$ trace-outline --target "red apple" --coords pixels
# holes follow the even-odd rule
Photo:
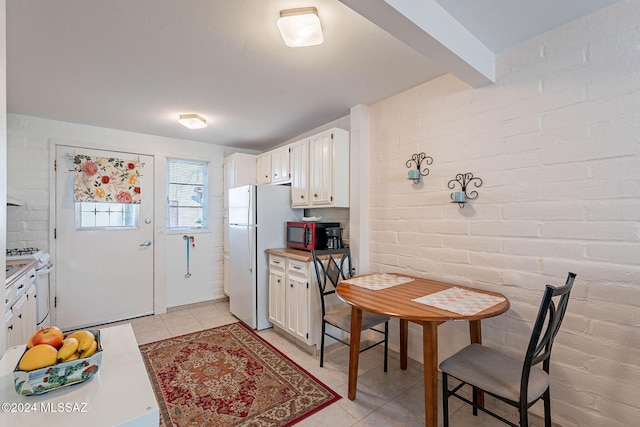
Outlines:
[[[42,344],[49,344],[57,349],[62,346],[64,336],[61,330],[54,326],[49,327],[45,327],[39,330],[32,335],[29,339],[27,346],[29,348]]]

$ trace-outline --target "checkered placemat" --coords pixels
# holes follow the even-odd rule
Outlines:
[[[505,298],[472,291],[467,289],[452,287],[452,288],[414,299],[412,301],[431,306],[463,315],[474,315],[504,301]]]
[[[354,285],[363,287],[372,290],[379,290],[405,283],[415,280],[411,278],[384,273],[378,273],[369,275],[355,277],[343,281],[343,283],[348,283]]]

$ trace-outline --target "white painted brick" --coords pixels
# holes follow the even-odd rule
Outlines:
[[[500,236],[523,237],[537,237],[539,234],[539,226],[536,222],[528,221],[511,222],[503,221],[485,221],[483,222],[474,222],[470,224],[470,231],[472,235],[485,236]]]
[[[584,252],[584,247],[582,243],[576,242],[567,242],[559,241],[549,242],[542,239],[505,239],[503,243],[504,251],[506,253],[535,257],[559,257],[573,259],[581,257]]]
[[[632,93],[630,94],[624,94],[611,98],[605,98],[587,101],[580,103],[558,108],[558,109],[541,114],[541,121],[543,129],[554,129],[595,124],[626,117],[632,113],[640,111],[640,101],[637,94]]]
[[[447,235],[442,235],[441,237],[442,246],[450,248],[465,249],[471,251],[502,252],[503,243],[502,239],[490,238],[473,236]]]
[[[546,238],[582,239],[588,235],[590,240],[622,240],[624,237],[624,228],[623,223],[611,222],[602,223],[584,222],[567,222],[545,223],[541,225],[541,237]]]
[[[373,204],[392,202],[424,212],[423,218],[402,212],[379,229],[401,241],[376,243],[370,269],[410,272],[456,283],[495,289],[511,298],[511,310],[503,316],[483,321],[484,336],[506,352],[527,341],[545,284],[563,285],[568,270],[579,273],[552,361],[552,392],[554,421],[564,426],[632,425],[640,411],[638,381],[640,349],[628,343],[637,342],[640,322],[640,251],[640,192],[638,128],[640,124],[640,0],[624,1],[497,55],[499,82],[472,91],[449,75],[396,96],[389,108],[385,102],[372,105],[371,170],[381,171],[393,164],[396,148],[389,144],[392,134],[409,141],[403,147],[410,151],[418,145],[435,158],[425,187],[407,192],[392,186],[393,174],[384,174],[383,184],[370,187]],[[485,180],[478,199],[462,209],[448,203],[447,182],[460,172],[471,171]],[[465,342],[465,331],[452,330],[451,342]],[[402,122],[403,115],[411,120],[418,113],[421,122],[413,128]],[[371,210],[372,224],[387,211]],[[384,122],[383,133],[376,130]],[[537,404],[532,412],[542,411]],[[409,354],[419,354],[419,347]]]

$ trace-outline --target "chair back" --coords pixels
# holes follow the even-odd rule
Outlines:
[[[317,250],[313,250],[312,255],[321,299],[322,312],[323,318],[326,313],[325,308],[325,296],[336,293],[336,287],[341,281],[351,277],[352,267],[350,248],[339,248],[341,249]]]
[[[521,399],[526,395],[529,376],[532,367],[542,362],[544,370],[549,374],[550,358],[551,352],[554,340],[559,330],[565,314],[570,294],[576,275],[577,274],[569,272],[565,285],[559,287],[555,287],[547,284],[532,333],[526,354],[523,368],[521,386]]]

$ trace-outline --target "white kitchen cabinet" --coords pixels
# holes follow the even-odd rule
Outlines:
[[[256,175],[257,184],[271,184],[271,159],[271,152],[267,152],[257,156]]]
[[[285,288],[286,276],[285,271],[286,259],[283,257],[272,255],[269,258],[269,320],[273,325],[283,329],[285,328],[285,318],[286,320],[285,309],[286,293]]]
[[[292,144],[290,153],[291,167],[291,203],[292,207],[306,207],[309,203],[309,139],[305,139]]]
[[[6,341],[7,348],[22,344],[26,344],[29,338],[36,330],[37,315],[36,290],[35,283],[36,273],[35,268],[31,268],[14,280],[5,289],[5,310],[7,334]]]
[[[319,345],[321,326],[321,310],[313,263],[309,261],[302,261],[277,255],[269,254],[269,266],[270,308],[269,319],[274,325],[307,345]]]
[[[310,138],[310,168],[309,191],[311,199],[311,207],[349,207],[349,133],[344,130],[335,128],[328,131],[321,133]]]
[[[228,189],[240,186],[256,183],[256,155],[253,155],[241,153],[234,153],[224,158],[223,166],[224,170],[224,208],[228,209]]]
[[[334,128],[292,144],[291,149],[291,165],[292,207],[302,208],[349,207],[349,132],[338,128]]]
[[[310,319],[310,282],[312,282],[309,275],[308,267],[309,263],[305,263],[297,260],[288,260],[286,299],[287,304],[286,323],[287,331],[296,338],[308,343],[311,334],[309,329]]]
[[[286,146],[272,150],[271,151],[271,184],[282,184],[291,182],[290,163],[290,146]]]

